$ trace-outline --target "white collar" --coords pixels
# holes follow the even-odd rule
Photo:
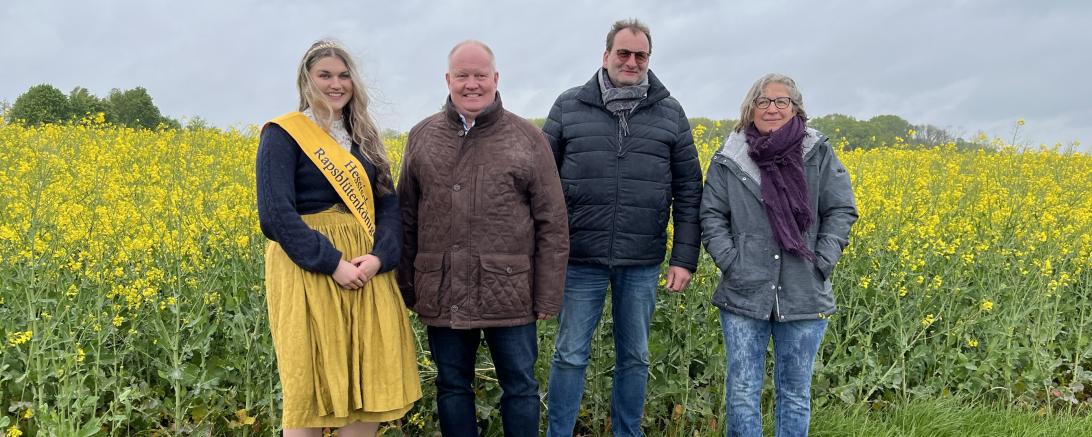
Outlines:
[[[345,126],[343,118],[339,117],[339,118],[331,121],[330,124],[328,134],[344,149],[351,152],[352,142],[351,136]],[[322,127],[323,123],[318,120],[313,111],[312,108],[308,108],[302,112],[316,124]]]
[[[460,113],[457,114],[459,115],[464,131],[464,133],[469,132],[470,129],[475,125],[476,121],[477,120],[473,120],[468,123],[466,118]]]

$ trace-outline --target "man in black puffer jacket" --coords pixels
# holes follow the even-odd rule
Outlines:
[[[702,187],[701,171],[688,122],[682,107],[648,68],[652,42],[648,28],[636,19],[616,22],[608,34],[603,66],[589,82],[560,94],[543,126],[558,166],[569,214],[570,254],[555,353],[553,357],[548,396],[548,436],[571,436],[583,391],[591,339],[602,313],[608,284],[611,292],[616,361],[612,394],[612,425],[615,436],[643,436],[640,426],[648,374],[649,357],[648,348],[649,323],[654,310],[661,263],[664,258],[669,214],[673,220],[674,236],[666,283],[668,289],[677,293],[685,289],[698,261],[700,238],[698,214]]]

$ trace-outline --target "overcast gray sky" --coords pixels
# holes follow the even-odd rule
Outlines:
[[[47,82],[66,92],[79,85],[102,97],[113,88],[146,87],[164,114],[181,120],[195,115],[222,127],[256,124],[296,108],[295,68],[304,51],[316,39],[333,36],[346,44],[358,59],[365,81],[378,101],[373,110],[382,128],[405,130],[439,108],[447,94],[444,79],[447,52],[455,43],[468,38],[483,40],[495,50],[505,108],[526,117],[544,117],[558,93],[587,81],[601,64],[605,35],[614,19],[637,17],[649,24],[653,39],[651,67],[692,117],[738,118],[739,104],[751,83],[765,72],[781,72],[797,79],[810,115],[841,113],[864,119],[881,114],[896,114],[915,124],[930,123],[970,138],[979,131],[1011,139],[1016,120],[1026,120],[1017,141],[1026,144],[1081,142],[1083,150],[1092,152],[1092,90],[1087,84],[1092,60],[1092,1],[972,1],[927,2],[826,0],[821,2],[580,1],[436,1],[406,0],[398,2],[249,0],[131,1],[76,2],[4,0],[0,5],[0,99],[12,102],[30,86]]]

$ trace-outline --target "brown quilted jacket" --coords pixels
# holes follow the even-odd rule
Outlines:
[[[402,257],[398,270],[398,282],[406,302],[426,325],[463,329],[521,325],[535,321],[537,312],[555,316],[560,311],[568,252],[567,210],[557,171],[549,145],[540,130],[527,121],[503,109],[498,95],[496,103],[479,115],[474,126],[465,133],[460,118],[449,100],[443,111],[424,120],[411,130],[404,155],[398,188],[404,232]]]

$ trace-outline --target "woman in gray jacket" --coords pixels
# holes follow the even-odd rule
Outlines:
[[[822,134],[806,126],[807,119],[800,93],[791,77],[769,73],[755,82],[742,103],[740,122],[710,163],[705,183],[700,213],[703,243],[723,274],[712,300],[719,309],[727,357],[726,398],[727,436],[761,436],[760,395],[762,390],[767,347],[772,336],[774,347],[777,436],[807,436],[810,413],[810,385],[814,361],[830,315],[836,310],[830,279],[833,269],[848,241],[848,235],[857,215],[849,175]]]

